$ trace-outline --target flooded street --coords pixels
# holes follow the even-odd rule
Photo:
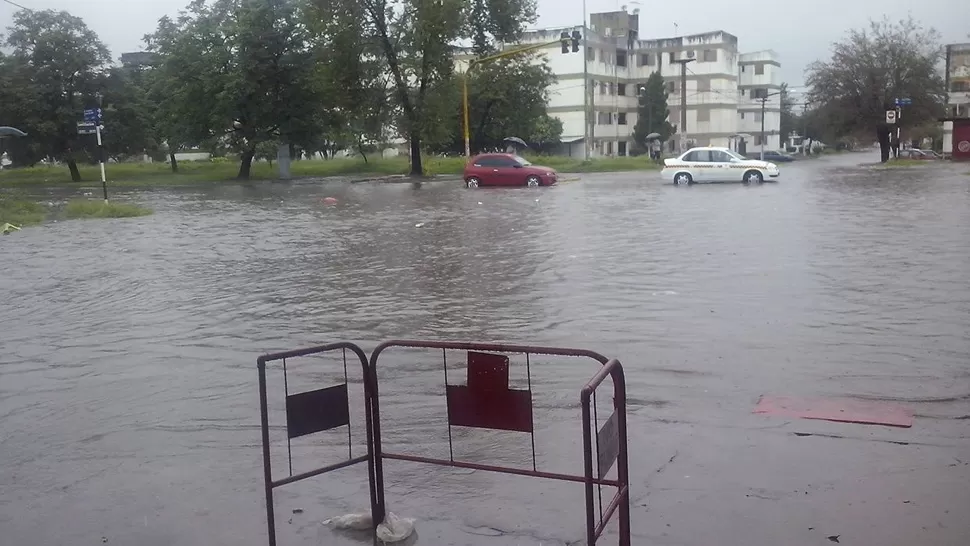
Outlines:
[[[970,177],[954,165],[884,171],[857,165],[876,156],[853,154],[783,166],[780,184],[673,187],[653,173],[587,175],[554,188],[468,191],[457,184],[252,183],[124,193],[157,211],[140,219],[62,222],[0,238],[3,267],[0,283],[0,533],[3,545],[265,545],[256,358],[262,353],[346,340],[370,350],[384,339],[405,338],[511,342],[591,349],[624,362],[628,384],[634,545],[825,545],[833,535],[846,545],[966,545],[970,539],[970,220]],[[579,545],[583,532],[583,487],[389,461],[385,466],[389,510],[417,520],[418,545]],[[397,351],[382,357],[381,385],[386,449],[447,457],[440,354]],[[538,463],[554,471],[582,472],[577,404],[580,389],[597,367],[588,361],[547,359],[532,362]],[[321,520],[368,506],[365,472],[359,467],[282,488],[277,499],[281,544],[352,544],[318,525]],[[752,415],[762,395],[848,397],[905,404],[917,415],[910,430]],[[528,438],[478,432],[456,435],[455,446],[470,461],[501,455],[507,463],[532,467]],[[296,473],[346,456],[346,432],[293,443]],[[292,368],[291,392],[342,382],[343,370],[335,358]],[[285,436],[277,428],[274,438],[275,471],[286,473]],[[273,412],[280,419],[282,381],[275,374]],[[359,368],[351,367],[352,401],[359,408]],[[356,413],[354,444],[364,437]]]

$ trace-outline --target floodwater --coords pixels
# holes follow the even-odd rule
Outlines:
[[[119,196],[152,205],[157,214],[142,219],[61,222],[3,237],[0,283],[0,543],[14,545],[265,545],[256,358],[262,353],[348,339],[370,350],[387,338],[501,341],[591,349],[623,361],[628,383],[634,544],[754,546],[843,544],[862,545],[964,545],[970,542],[970,201],[970,178],[953,165],[890,172],[857,165],[874,157],[854,155],[786,165],[779,184],[677,187],[661,184],[655,173],[589,175],[553,188],[469,191],[452,184],[255,183],[131,192]],[[416,519],[417,545],[580,544],[584,535],[582,486],[390,461],[385,466],[389,510]],[[379,363],[385,450],[448,458],[441,353],[393,349]],[[534,356],[529,360],[535,404],[537,468],[582,474],[579,391],[598,366],[590,361]],[[323,519],[367,507],[366,473],[358,467],[278,489],[279,544],[358,544],[319,525]],[[849,397],[905,405],[917,415],[911,429],[787,419],[750,413],[761,396]],[[532,467],[529,435],[454,429],[455,459]],[[292,441],[293,472],[306,471],[347,457],[346,428]],[[340,353],[328,357],[289,360],[287,388],[291,393],[343,382]],[[282,372],[271,365],[269,384],[275,477],[289,473],[282,421]],[[361,451],[360,367],[350,360],[353,450]],[[463,355],[450,353],[450,382],[463,382]],[[527,388],[523,359],[513,357],[513,386]],[[597,402],[603,422],[610,386]]]

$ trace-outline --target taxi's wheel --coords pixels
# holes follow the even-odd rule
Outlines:
[[[754,170],[750,170],[745,173],[744,178],[744,182],[750,184],[759,184],[763,183],[763,176],[760,171]]]
[[[674,177],[674,185],[688,185],[693,184],[693,180],[690,174],[686,172],[679,172]]]
[[[466,187],[471,189],[478,188],[480,184],[480,180],[476,177],[471,177],[466,180]]]
[[[538,176],[532,175],[527,178],[526,183],[528,187],[539,187],[541,184],[541,180]]]

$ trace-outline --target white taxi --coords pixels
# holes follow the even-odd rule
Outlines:
[[[661,177],[678,185],[699,182],[739,182],[760,184],[769,179],[777,179],[780,174],[776,164],[764,161],[748,159],[727,148],[713,147],[698,147],[689,150],[678,157],[665,159]]]

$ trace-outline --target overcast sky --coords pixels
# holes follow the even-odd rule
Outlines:
[[[587,12],[614,11],[627,4],[629,10],[640,7],[641,37],[647,39],[675,36],[675,22],[681,35],[723,30],[738,36],[742,52],[773,49],[780,55],[783,78],[793,87],[803,83],[805,66],[816,59],[828,57],[830,43],[841,38],[847,29],[865,26],[869,18],[879,18],[884,13],[901,18],[910,12],[925,25],[934,27],[942,33],[944,42],[967,42],[970,29],[970,11],[965,0],[865,0],[790,0],[770,2],[747,0],[670,0],[663,2],[623,2],[616,0],[586,0]],[[109,47],[117,59],[121,52],[142,50],[142,36],[154,30],[157,20],[164,15],[175,15],[189,0],[9,0],[30,8],[66,10],[84,19]],[[538,27],[580,25],[583,18],[583,0],[538,0],[540,17]],[[0,0],[0,29],[8,27],[17,8]]]

